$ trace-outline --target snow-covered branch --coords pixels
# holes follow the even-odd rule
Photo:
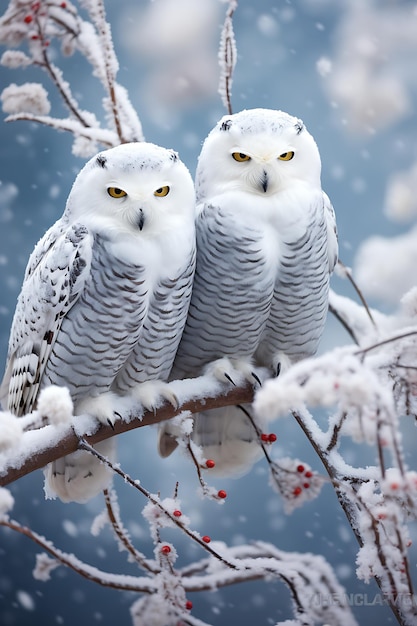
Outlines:
[[[112,425],[101,424],[89,416],[77,416],[69,423],[51,424],[48,419],[48,405],[42,408],[42,416],[38,411],[23,418],[15,418],[9,414],[0,414],[0,424],[8,422],[16,423],[19,427],[8,440],[3,427],[0,442],[0,485],[4,486],[45,465],[79,449],[80,438],[84,437],[89,444],[94,444],[133,429],[159,423],[185,412],[195,413],[199,410],[250,402],[253,397],[253,389],[249,386],[239,388],[221,384],[210,377],[203,377],[194,380],[174,381],[171,386],[179,402],[179,409],[174,408],[168,401],[153,411],[146,411],[141,404],[129,397],[121,398],[118,417]],[[23,432],[25,427],[30,429]]]
[[[11,114],[6,121],[26,120],[48,125],[54,128],[71,132],[74,136],[73,153],[84,158],[97,152],[99,144],[107,147],[126,142],[143,140],[141,124],[125,90],[117,81],[118,62],[114,51],[110,27],[107,20],[102,0],[80,2],[80,8],[86,10],[88,19],[83,19],[75,3],[50,0],[39,2],[22,2],[11,0],[7,10],[0,19],[0,43],[25,50],[6,50],[1,59],[1,64],[13,69],[31,66],[40,67],[48,76],[69,113],[69,118],[48,117],[50,104],[46,92],[41,85],[29,83],[19,86],[11,85],[4,90],[1,97],[4,111]],[[60,69],[52,60],[51,48],[57,55],[54,44],[60,44],[62,55],[69,56],[77,52],[91,65],[92,73],[99,81],[105,93],[102,102],[107,127],[102,127],[94,113],[83,110]]]
[[[151,613],[159,615],[157,624],[174,624],[181,618],[190,624],[202,624],[199,620],[191,616],[192,603],[188,598],[189,594],[257,580],[271,581],[280,580],[288,587],[292,600],[293,617],[311,626],[317,621],[336,623],[340,626],[355,626],[356,622],[347,601],[345,590],[338,582],[332,569],[322,556],[283,551],[268,543],[259,541],[250,546],[242,545],[230,548],[221,542],[212,542],[213,547],[209,548],[210,538],[205,536],[199,545],[211,553],[209,557],[175,569],[177,554],[173,545],[161,540],[160,533],[163,527],[184,517],[175,500],[158,501],[161,510],[155,514],[153,496],[144,510],[144,516],[149,521],[155,544],[154,559],[145,559],[131,543],[119,517],[117,498],[114,492],[106,494],[106,510],[116,536],[146,575],[136,576],[115,574],[98,569],[57,548],[49,541],[31,529],[22,525],[6,516],[0,517],[0,524],[29,538],[47,552],[38,555],[34,575],[38,580],[47,581],[55,569],[61,565],[69,567],[83,577],[102,586],[143,594],[130,608],[134,624],[148,624]],[[102,523],[101,516],[94,523],[93,534],[97,535]],[[194,530],[189,537],[196,538]]]
[[[224,106],[229,114],[232,114],[231,93],[233,79],[233,75],[237,58],[237,53],[236,44],[233,26],[233,15],[237,8],[238,4],[237,0],[228,0],[228,6],[221,34],[219,50],[220,77],[218,90]]]

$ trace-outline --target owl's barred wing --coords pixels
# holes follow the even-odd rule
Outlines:
[[[195,245],[193,245],[185,258],[182,267],[169,277],[161,279],[153,294],[139,339],[128,359],[118,373],[113,385],[114,390],[125,393],[138,383],[157,379],[167,381],[171,369],[185,323],[190,301],[195,267]]]
[[[261,233],[248,226],[243,230],[239,222],[225,206],[206,204],[197,221],[197,258],[192,297],[186,325],[175,360],[171,378],[178,378],[198,376],[206,364],[224,356],[238,357],[250,356],[254,351],[267,318],[274,288],[274,274],[266,268]]]
[[[323,192],[325,216],[327,228],[327,241],[329,265],[329,272],[332,273],[337,262],[338,258],[338,240],[336,219],[334,209],[328,196]]]
[[[46,234],[37,245],[29,260],[22,289],[19,296],[13,321],[9,345],[8,361],[0,392],[1,406],[17,415],[22,415],[31,411],[35,405],[44,369],[65,315],[77,300],[89,274],[91,261],[92,237],[86,227],[80,224],[68,226],[59,221]]]

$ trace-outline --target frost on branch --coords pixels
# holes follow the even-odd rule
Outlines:
[[[229,114],[232,114],[231,93],[233,78],[233,74],[237,58],[237,51],[233,25],[233,15],[238,5],[237,0],[228,0],[228,7],[221,35],[218,56],[219,56],[220,72],[219,86],[218,90],[224,106]]]
[[[44,124],[60,130],[72,132],[75,138],[73,152],[79,156],[90,156],[98,151],[98,143],[108,148],[125,142],[143,140],[141,125],[125,89],[116,82],[118,63],[113,47],[110,27],[106,20],[103,0],[85,0],[79,4],[87,13],[87,19],[82,18],[75,3],[53,0],[34,2],[22,2],[18,0],[11,0],[5,13],[0,19],[0,44],[14,48],[21,47],[25,50],[8,50],[2,55],[1,63],[11,69],[30,66],[39,67],[44,70],[57,90],[69,113],[69,118],[48,117],[49,103],[44,88],[38,84],[27,84],[20,87],[12,85],[4,90],[2,97],[4,111],[10,114],[6,121],[27,120]],[[102,127],[94,114],[82,109],[58,66],[50,60],[58,54],[57,44],[65,56],[78,53],[86,59],[104,91],[102,100],[106,127]]]
[[[207,557],[176,568],[177,550],[172,542],[164,541],[160,533],[165,525],[163,517],[182,518],[182,512],[178,509],[179,501],[175,498],[158,501],[158,514],[156,519],[149,509],[145,517],[150,521],[154,538],[153,558],[142,557],[135,559],[142,573],[138,576],[108,573],[81,561],[71,554],[63,552],[37,533],[11,520],[0,520],[1,524],[25,535],[42,547],[48,554],[43,553],[37,557],[34,574],[37,580],[47,581],[56,567],[63,565],[69,567],[82,576],[103,586],[131,591],[141,595],[130,608],[133,624],[139,626],[176,626],[183,621],[192,626],[209,626],[193,615],[192,593],[215,589],[247,581],[262,580],[270,584],[280,581],[286,584],[292,599],[292,614],[295,619],[306,626],[313,626],[317,623],[329,623],[341,626],[357,626],[347,602],[345,590],[338,582],[332,569],[322,556],[283,551],[268,543],[262,542],[229,548],[220,542],[213,542],[213,548],[209,548],[210,538],[205,536],[199,545],[209,552]],[[117,541],[128,547],[129,558],[136,552],[120,520],[116,497],[113,491],[106,500],[107,512]],[[191,539],[198,537],[194,530],[188,534]]]
[[[60,566],[60,562],[57,560],[48,556],[46,553],[41,553],[36,555],[36,565],[33,572],[33,577],[37,580],[44,582],[50,581],[52,571]]]
[[[416,416],[417,326],[404,327],[405,320],[410,324],[416,317],[416,295],[413,291],[406,297],[399,315],[390,317],[377,317],[380,327],[373,326],[370,334],[372,341],[365,343],[365,332],[361,337],[361,347],[339,348],[314,359],[309,359],[295,365],[275,380],[266,382],[257,393],[254,404],[256,411],[270,418],[291,414],[311,443],[326,471],[360,545],[357,560],[357,575],[366,582],[375,579],[400,624],[414,625],[417,615],[417,607],[409,599],[413,597],[413,584],[407,551],[410,545],[408,524],[416,518],[416,472],[407,469],[402,447],[401,420]],[[349,465],[342,455],[343,439],[366,443],[371,464]],[[359,310],[334,297],[333,302],[345,313],[349,309],[351,325],[360,328],[354,319]],[[307,410],[306,405],[315,408],[317,418]],[[327,412],[317,411],[317,407],[324,407]]]
[[[0,519],[3,518],[7,519],[7,515],[14,505],[14,499],[12,495],[9,490],[0,487]]]
[[[37,115],[41,115],[48,114],[50,110],[50,103],[48,99],[48,94],[41,84],[33,83],[26,83],[20,86],[13,83],[4,89],[1,95],[2,106],[4,113],[17,114],[23,111]]]

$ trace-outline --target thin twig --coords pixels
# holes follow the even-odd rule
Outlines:
[[[29,538],[49,553],[60,563],[68,567],[83,577],[100,585],[120,590],[132,591],[144,593],[154,593],[155,589],[152,578],[148,579],[123,575],[112,574],[104,572],[94,567],[84,563],[72,554],[67,554],[58,549],[49,541],[29,528],[21,525],[17,522],[13,520],[7,520],[1,519],[0,524]]]
[[[373,350],[377,349],[385,345],[411,337],[417,336],[417,330],[413,330],[415,331],[410,331],[402,334],[387,338],[387,339],[379,341],[366,348],[363,348],[355,352],[355,355],[365,355],[369,352]]]
[[[114,55],[110,27],[106,19],[105,7],[102,0],[96,0],[96,6],[95,11],[89,14],[94,22],[99,34],[105,66],[105,72],[106,88],[108,93],[114,124],[120,143],[126,143],[127,140],[124,138],[120,118],[119,108],[116,96],[114,67],[117,66],[117,60]]]
[[[223,102],[229,114],[232,115],[231,92],[234,70],[236,63],[236,46],[233,25],[233,15],[238,5],[237,0],[229,0],[229,5],[226,14],[221,36],[219,52],[219,57],[221,72],[220,76],[219,91]]]
[[[122,526],[119,518],[114,509],[112,502],[112,496],[115,497],[115,492],[110,493],[108,489],[103,490],[105,503],[108,516],[113,529],[116,535],[129,554],[132,556],[136,563],[146,570],[154,574],[159,573],[159,568],[153,567],[146,557],[136,549],[130,541],[128,536],[125,530]]]
[[[215,558],[228,567],[232,569],[237,569],[236,564],[232,563],[223,557],[200,538],[198,534],[192,531],[183,524],[180,519],[171,514],[163,505],[158,498],[152,494],[137,481],[132,479],[130,476],[121,470],[119,466],[115,465],[107,458],[102,455],[85,440],[81,439],[79,442],[79,448],[88,452],[97,458],[111,469],[115,473],[122,477],[125,482],[139,491],[143,495],[189,537],[207,551]]]
[[[358,296],[367,313],[370,320],[376,329],[376,323],[373,317],[369,307],[363,294],[359,287],[353,278],[351,270],[346,266],[341,262],[343,261],[338,260],[338,264],[342,269],[344,274],[352,285]]]
[[[347,332],[354,342],[358,345],[359,345],[359,341],[357,339],[353,330],[343,318],[337,309],[329,303],[329,310],[339,322]]]

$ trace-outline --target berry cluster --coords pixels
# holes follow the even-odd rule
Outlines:
[[[271,434],[263,433],[262,433],[260,437],[261,441],[264,443],[273,443],[277,441],[277,437],[275,433],[269,433]]]
[[[36,1],[31,4],[30,7],[31,10],[24,15],[23,22],[27,25],[29,25],[36,21],[36,27],[37,32],[32,32],[29,38],[35,41],[37,40],[41,41],[42,45],[46,47],[50,46],[50,41],[44,38],[41,32],[41,28],[38,20],[36,19],[39,17],[45,17],[50,6],[47,2]],[[62,9],[66,9],[68,4],[64,1],[53,5],[61,8]]]

